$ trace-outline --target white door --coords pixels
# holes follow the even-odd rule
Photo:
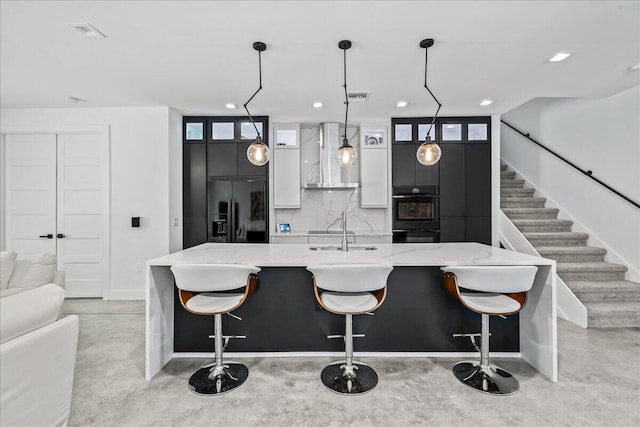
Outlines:
[[[6,248],[22,254],[50,252],[57,255],[58,269],[65,272],[66,297],[102,297],[105,280],[107,276],[105,234],[108,229],[105,225],[106,209],[103,184],[105,163],[102,134],[23,135],[7,135],[5,139],[6,167]]]
[[[57,244],[58,268],[65,271],[65,280],[67,296],[78,297],[98,297],[103,295],[103,277],[104,263],[103,258],[103,205],[101,144],[100,135],[96,134],[57,135],[57,168],[58,172],[57,187]]]
[[[56,135],[7,135],[5,139],[5,147],[6,205],[5,229],[6,233],[5,248],[26,255],[47,252],[56,253],[55,237],[56,233]]]

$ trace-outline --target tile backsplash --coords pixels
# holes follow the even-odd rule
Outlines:
[[[273,230],[277,229],[277,223],[290,223],[291,232],[302,232],[310,230],[340,230],[342,226],[341,221],[341,213],[346,210],[348,230],[360,231],[390,232],[390,209],[363,209],[359,207],[359,189],[322,190],[301,188],[301,205],[300,209],[275,209],[275,218],[272,222]],[[317,181],[319,172],[319,126],[303,125],[300,130],[301,148],[301,187],[308,183]],[[348,128],[348,135],[351,145],[358,149],[359,143],[359,128]],[[359,167],[350,168],[350,181],[359,181]]]

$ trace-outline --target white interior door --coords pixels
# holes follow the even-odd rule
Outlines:
[[[21,255],[49,252],[57,255],[58,269],[65,272],[66,297],[103,297],[108,276],[108,201],[104,195],[108,190],[107,162],[108,148],[104,133],[91,133],[47,134],[9,134],[5,136],[5,155],[3,167],[6,171],[4,224],[5,230],[4,247]]]
[[[5,247],[22,255],[48,252],[56,253],[56,135],[7,135],[5,139],[5,168],[6,186]]]
[[[67,297],[103,297],[105,263],[105,256],[103,249],[104,198],[102,184],[102,170],[103,164],[100,134],[69,134],[57,136],[57,166],[58,170],[57,189],[57,244],[58,268],[65,271]]]

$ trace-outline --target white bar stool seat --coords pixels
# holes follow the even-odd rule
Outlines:
[[[508,315],[517,313],[524,308],[527,300],[527,292],[532,288],[538,268],[534,266],[449,266],[441,268],[445,272],[441,286],[469,310],[481,314],[482,323],[481,330],[480,362],[475,362],[466,361],[457,363],[453,368],[453,373],[460,382],[476,390],[493,395],[508,395],[516,393],[519,389],[519,383],[510,373],[501,368],[489,363],[489,315]],[[472,343],[478,348],[475,343],[475,334],[464,334],[471,337]],[[464,290],[471,290],[477,292],[469,292]]]
[[[229,338],[244,338],[222,336],[222,314],[229,313],[242,305],[247,298],[258,290],[259,282],[257,274],[261,269],[257,267],[233,264],[184,264],[171,267],[179,293],[180,302],[185,309],[191,313],[201,315],[214,316],[215,363],[201,368],[192,375],[189,380],[189,389],[196,394],[203,395],[219,395],[232,390],[244,383],[248,376],[248,368],[241,363],[223,362],[223,352]],[[243,292],[229,292],[243,288]]]
[[[390,265],[378,264],[343,264],[321,265],[309,265],[307,269],[313,274],[314,290],[318,303],[326,310],[334,314],[345,315],[345,360],[333,363],[325,367],[321,374],[321,380],[326,387],[333,391],[341,394],[354,395],[365,393],[377,386],[378,377],[375,371],[364,363],[353,361],[353,336],[352,315],[369,313],[380,307],[386,297],[388,276],[394,268]]]

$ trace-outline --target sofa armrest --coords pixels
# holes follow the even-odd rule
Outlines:
[[[59,271],[55,271],[52,282],[53,283],[59,286],[63,289],[65,289],[65,272],[62,270],[57,270]]]
[[[0,349],[0,405],[0,426],[65,426],[69,417],[78,339],[79,321],[77,316],[71,315],[1,344]]]

